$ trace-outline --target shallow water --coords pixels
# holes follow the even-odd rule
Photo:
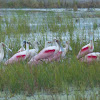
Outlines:
[[[20,33],[19,37],[23,37],[21,41],[26,38],[28,39],[26,40],[33,40],[32,36],[33,37],[38,38],[42,37],[43,38],[47,38],[47,40],[51,40],[53,38],[51,37],[56,38],[58,34],[59,33],[52,32],[48,27],[49,22],[47,20],[47,16],[48,12],[52,11],[58,14],[61,18],[63,17],[63,13],[72,13],[73,18],[73,22],[76,28],[74,29],[73,36],[73,40],[76,40],[78,34],[80,39],[80,40],[85,38],[86,35],[86,41],[88,42],[89,35],[89,31],[94,32],[94,40],[100,39],[100,18],[95,17],[95,18],[82,17],[83,14],[87,13],[87,10],[88,9],[77,9],[79,10],[75,12],[74,13],[72,9],[0,9],[0,13],[2,17],[5,17],[6,15],[6,18],[3,19],[3,23],[1,25],[1,29],[4,33],[6,26],[7,28],[7,25],[5,21],[5,20],[7,17],[8,23],[9,24],[10,24],[12,20],[12,17],[16,17],[14,18],[18,19],[20,15],[21,16],[22,16],[23,20],[24,19],[22,15],[20,14],[19,16],[17,13],[17,11],[20,11],[25,12],[24,15],[25,17],[25,14],[29,17],[27,24],[30,28],[31,32],[27,34],[27,32],[25,36],[24,35]],[[61,38],[65,40],[69,40],[70,38],[70,36],[68,32],[64,33],[62,32]],[[45,30],[47,31],[43,33],[45,34],[41,34],[41,31],[38,30],[42,27],[40,26],[42,25],[46,25],[47,30]],[[100,9],[96,9],[92,12],[88,12],[89,13],[93,15],[96,12],[94,11],[99,11]],[[15,33],[14,35],[13,33],[9,36],[9,38],[10,36],[11,40],[15,40],[16,39],[11,39],[14,38]],[[94,31],[93,26],[94,22],[95,23],[97,24],[97,27]],[[7,41],[8,43],[7,38],[8,36],[6,34],[5,37],[5,42]],[[15,24],[15,28],[18,21],[17,23],[13,23],[14,26]],[[67,24],[63,22],[63,25],[65,25]],[[33,30],[36,30],[36,32],[33,32]],[[62,24],[58,23],[59,26]],[[82,35],[84,32],[84,36]],[[45,21],[44,19],[45,17]],[[77,23],[76,21],[77,19]],[[38,25],[38,29],[37,28]],[[65,36],[66,34],[66,38]],[[51,16],[52,18],[52,15]]]
[[[42,92],[43,93],[39,92],[33,94],[35,95],[27,96],[27,92],[26,94],[21,93],[19,94],[11,94],[8,92],[0,92],[0,100],[6,100],[4,99],[11,100],[100,100],[100,88],[98,88],[88,89],[84,91],[80,91],[74,88],[69,88],[69,89],[68,93],[62,92],[64,93],[50,94],[46,93],[42,91]]]
[[[95,42],[100,39],[100,18],[95,16],[95,18],[94,16],[96,12],[96,11],[100,11],[100,9],[94,9],[91,12],[86,9],[78,9],[78,11],[74,12],[73,9],[63,9],[65,8],[57,9],[31,9],[27,8],[23,9],[13,9],[9,8],[7,9],[0,9],[0,15],[2,19],[1,26],[1,33],[7,33],[5,34],[1,34],[0,42],[1,41],[2,41],[8,45],[14,47],[16,44],[18,48],[21,44],[22,45],[23,40],[28,40],[32,42],[35,40],[41,41],[42,44],[44,44],[44,41],[48,40],[52,41],[55,38],[59,38],[63,40],[64,41],[70,41],[71,38],[75,43],[77,41],[77,37],[79,37],[80,41],[80,43],[85,42],[89,43],[89,34],[90,32],[94,33],[94,40]],[[69,31],[64,32],[60,32],[57,30],[54,32],[49,30],[51,29],[48,26],[53,17],[63,18],[66,17],[66,14],[70,14],[72,17],[72,22],[74,26],[74,30],[72,36]],[[9,28],[7,29],[7,26],[8,28],[11,24],[15,29],[18,29],[18,25],[22,23],[19,21],[23,19],[23,22],[25,18],[26,22],[27,23],[25,23],[30,30],[27,34],[27,32],[23,34],[24,33],[15,34],[14,32],[14,35],[12,30],[10,34],[9,34],[5,31],[8,30],[9,33]],[[58,20],[55,25],[58,25],[60,28],[62,24],[63,25],[66,26],[66,22],[64,19],[61,24]],[[46,30],[42,32],[41,29],[42,26],[42,29],[44,24],[45,29]],[[96,22],[96,27],[94,30],[94,25]],[[93,17],[86,16],[86,14],[90,15]],[[48,20],[48,15],[50,19],[51,17],[51,20]],[[49,12],[54,12],[53,15]],[[8,55],[6,55],[6,58],[8,58]]]

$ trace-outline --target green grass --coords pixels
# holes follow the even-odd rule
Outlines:
[[[98,86],[100,83],[100,77],[99,79],[100,72],[99,74],[100,68],[100,63],[94,63],[89,65],[84,63],[79,62],[74,56],[73,57],[70,61],[70,63],[69,64],[69,59],[66,59],[62,62],[55,62],[53,63],[40,65],[36,67],[32,66],[33,67],[28,66],[25,62],[13,64],[14,65],[9,65],[5,67],[3,66],[0,67],[0,90],[8,90],[12,92],[13,93],[17,93],[23,91],[28,91],[28,93],[33,93],[36,91],[41,91],[42,88],[45,91],[49,91],[55,93],[61,92],[65,91],[68,86],[74,86],[81,90],[84,86],[85,88],[89,87],[93,87],[91,88]]]
[[[100,6],[100,2],[98,1],[89,1],[85,2],[87,1],[80,3],[82,2],[78,2],[76,1],[70,2],[69,0],[67,1],[54,0],[50,0],[44,1],[46,0],[42,1],[30,0],[26,1],[28,0],[19,1],[21,0],[11,1],[8,0],[8,2],[1,0],[0,3],[0,8],[74,8],[72,9],[77,10],[77,6],[79,8],[95,8],[93,7],[99,8]]]
[[[47,15],[42,17],[37,18],[33,13],[33,17],[29,16],[29,13],[27,13],[19,11],[20,12],[16,12],[16,14],[12,14],[12,16],[8,16],[8,15],[1,17],[0,26],[1,30],[0,31],[0,41],[6,42],[9,47],[9,48],[13,48],[13,52],[12,53],[8,52],[8,58],[10,58],[13,54],[17,52],[17,51],[20,47],[20,37],[23,33],[23,37],[28,41],[27,36],[31,33],[33,37],[35,34],[41,33],[43,37],[43,40],[41,40],[41,37],[36,36],[43,46],[45,42],[45,36],[44,32],[45,33],[51,32],[55,37],[54,33],[59,33],[55,36],[58,38],[62,41],[61,39],[62,35],[68,33],[70,37],[70,43],[73,50],[71,52],[67,53],[66,57],[67,58],[62,61],[58,62],[47,63],[49,64],[44,63],[36,67],[34,66],[31,67],[27,65],[28,60],[25,61],[20,63],[16,63],[11,65],[5,66],[2,63],[0,66],[0,88],[1,92],[3,90],[7,91],[8,90],[12,93],[19,93],[23,91],[25,92],[27,91],[29,95],[35,93],[35,91],[39,91],[43,90],[50,93],[59,93],[65,91],[67,95],[68,93],[68,89],[71,85],[71,87],[75,87],[80,90],[84,90],[85,91],[87,87],[91,88],[99,86],[100,82],[100,77],[99,79],[100,73],[100,62],[93,63],[89,65],[89,64],[79,62],[76,58],[76,56],[81,48],[83,46],[88,43],[86,40],[80,44],[80,40],[79,36],[77,36],[77,40],[78,41],[74,42],[73,37],[74,33],[73,32],[78,29],[75,26],[76,23],[74,23],[73,18],[66,13],[61,14],[59,13],[49,12],[45,13]],[[95,51],[99,51],[100,40],[99,39],[94,43],[95,47]],[[32,26],[30,29],[29,23],[34,24],[35,22],[38,26]],[[97,27],[96,24],[94,24],[94,28],[96,31]],[[83,29],[82,33],[78,33],[84,35],[84,29]],[[79,98],[76,93],[76,98],[78,98],[77,100],[79,99]],[[6,40],[6,39],[8,35],[8,40]],[[10,20],[9,22],[9,17],[11,17]],[[33,42],[35,39],[35,37],[32,38],[34,39]],[[62,25],[60,27],[59,23],[60,24]],[[48,34],[46,34],[47,38]],[[40,50],[44,47],[40,48]],[[7,54],[5,51],[5,55]],[[42,14],[44,14],[43,13],[39,13]],[[41,25],[38,24],[40,23]]]

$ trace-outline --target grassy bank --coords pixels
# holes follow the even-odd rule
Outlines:
[[[83,2],[75,1],[75,0],[71,2],[70,1],[66,1],[66,0],[65,1],[57,0],[51,1],[53,0],[44,1],[46,0],[38,0],[40,1],[34,0],[27,0],[29,1],[25,0],[21,1],[20,0],[10,1],[12,0],[8,1],[1,0],[0,3],[0,8],[74,8],[76,10],[78,8],[96,8],[94,7],[99,8],[100,6],[100,2],[98,1],[94,1],[90,0],[92,1]]]

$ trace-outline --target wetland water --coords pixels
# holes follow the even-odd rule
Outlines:
[[[100,11],[100,9],[96,9],[91,12],[90,12],[86,9],[79,9],[79,10],[75,12],[71,9],[0,9],[0,14],[1,18],[0,18],[2,22],[0,23],[1,25],[1,33],[6,33],[6,35],[4,35],[5,39],[5,42],[9,42],[7,40],[8,35],[10,37],[9,40],[15,42],[13,41],[17,39],[15,39],[18,35],[19,33],[19,38],[21,42],[23,39],[32,40],[35,38],[41,38],[41,40],[44,39],[51,40],[52,38],[59,37],[63,39],[64,40],[69,40],[70,38],[70,33],[69,31],[65,31],[63,28],[61,32],[60,29],[50,29],[53,28],[49,26],[49,24],[53,25],[53,23],[56,27],[61,28],[62,24],[67,30],[67,24],[73,23],[72,24],[72,25],[74,28],[73,35],[72,33],[73,40],[76,40],[77,36],[79,36],[80,40],[87,38],[86,39],[88,43],[89,30],[90,31],[94,33],[94,40],[100,39],[100,18],[96,16],[96,11]],[[22,32],[24,31],[18,33],[14,31],[9,30],[9,28],[11,28],[17,30],[18,30],[18,26],[24,25],[23,24],[27,25],[27,27],[23,26],[22,28],[28,28],[29,31]],[[73,18],[71,19],[63,19],[68,17],[66,16],[70,16]],[[58,19],[55,19],[56,18]],[[53,22],[54,21],[56,22]]]
[[[20,45],[22,45],[23,40],[28,40],[32,42],[35,40],[39,40],[42,44],[43,45],[46,40],[51,40],[55,38],[58,38],[62,40],[63,41],[70,41],[75,42],[80,41],[80,44],[89,42],[89,32],[92,32],[94,37],[95,45],[100,43],[98,43],[98,40],[100,40],[100,17],[97,16],[99,12],[100,15],[100,9],[94,9],[91,11],[86,10],[88,9],[77,9],[79,10],[75,12],[71,9],[0,9],[0,42],[2,41],[5,43],[14,50],[16,51],[17,49],[13,47],[15,46],[20,49]],[[58,100],[65,100],[63,99],[72,100],[81,100],[82,98],[87,100],[98,100],[100,99],[99,95],[100,93],[100,89],[98,88],[94,88],[93,90],[89,89],[82,91],[74,90],[74,88],[70,88],[68,92],[60,94],[53,95],[49,95],[46,93],[37,93],[33,96],[29,97],[25,95],[17,95],[11,96],[13,95],[8,92],[1,92],[0,95],[0,100],[5,100],[6,98],[9,100],[21,100],[19,99],[28,100],[40,100],[41,97],[41,100],[53,100],[51,99]],[[9,53],[6,53],[5,55],[5,59],[8,59],[9,57]],[[100,50],[100,46],[99,45],[98,50]]]
[[[91,90],[92,89],[88,89],[84,91],[83,89],[83,91],[79,91],[76,89],[71,87],[67,93],[66,92],[62,93],[52,94],[38,92],[33,94],[35,95],[27,96],[27,92],[26,94],[19,94],[13,95],[8,92],[0,92],[0,100],[82,100],[80,99],[85,100],[100,100],[100,95],[99,91],[100,93],[100,88],[95,88]]]
[[[52,41],[52,39],[57,38],[59,38],[63,40],[64,41],[70,41],[70,39],[74,41],[72,42],[77,42],[78,37],[81,45],[84,42],[89,42],[89,34],[91,31],[94,35],[94,40],[95,42],[99,40],[100,38],[100,17],[97,16],[98,12],[100,15],[100,9],[94,9],[91,11],[86,10],[88,9],[77,9],[79,10],[75,12],[71,9],[65,9],[61,8],[63,9],[0,9],[0,21],[1,19],[0,28],[1,28],[0,33],[0,41],[2,41],[8,44],[8,45],[12,45],[12,48],[15,44],[18,48],[21,45],[23,40],[29,40],[32,42],[35,40],[37,40],[42,41],[40,42],[44,44],[44,41],[48,40]],[[16,43],[17,41],[17,45]],[[7,54],[6,56],[8,56]]]

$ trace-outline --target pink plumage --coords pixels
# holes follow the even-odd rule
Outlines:
[[[80,58],[85,56],[86,55],[93,52],[94,48],[93,40],[93,36],[91,34],[90,39],[90,43],[86,45],[83,47],[82,48],[79,52],[77,56],[77,59],[81,59]]]
[[[55,53],[56,54],[59,50],[59,45],[58,44],[55,46],[50,46],[46,48],[45,48],[42,50],[27,63],[32,65],[33,64],[38,64],[39,60],[42,60],[50,58],[48,57],[53,57]],[[56,40],[56,42],[57,42],[57,41]]]
[[[91,53],[90,53],[86,55],[79,60],[82,62],[88,62],[88,63],[96,61],[100,61],[100,53],[98,52],[93,52]]]
[[[19,52],[15,54],[9,59],[5,62],[5,65],[11,64],[22,60],[22,61],[29,57],[29,42],[27,42],[26,45],[26,50],[25,51]]]

